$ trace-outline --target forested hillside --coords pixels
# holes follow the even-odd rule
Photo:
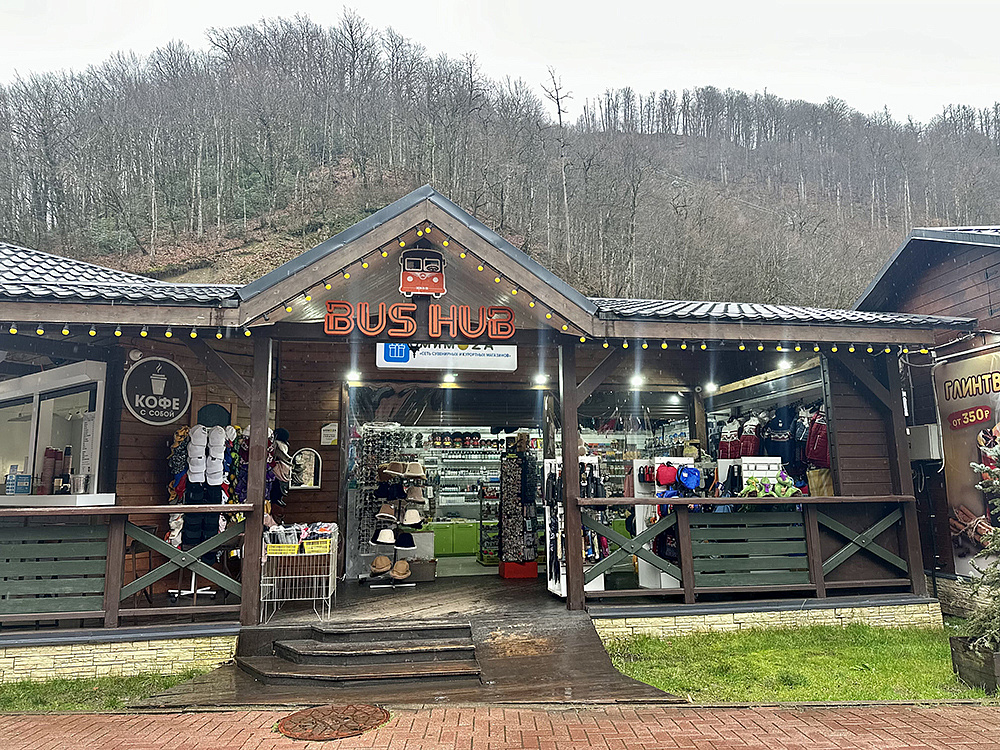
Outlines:
[[[454,55],[431,57],[419,44],[349,13],[332,29],[298,18],[209,31],[204,50],[170,44],[141,59],[126,52],[82,72],[25,76],[0,89],[0,239],[139,271],[168,274],[203,265],[199,279],[238,282],[254,277],[421,184],[428,182],[575,285],[592,294],[665,298],[757,300],[848,306],[912,226],[1000,223],[1000,105],[988,110],[951,106],[927,124],[896,121],[886,113],[863,115],[836,98],[819,104],[715,88],[659,92],[610,91],[597,102],[566,97],[573,70],[558,71],[545,81],[490,80],[457,42]]]

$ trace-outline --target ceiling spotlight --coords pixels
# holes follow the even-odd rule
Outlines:
[[[792,363],[787,359],[782,358],[778,363],[778,367],[782,370],[788,370],[792,368]]]
[[[635,373],[630,379],[630,384],[632,388],[638,388],[642,386],[644,382],[644,377],[639,373]]]
[[[352,370],[346,373],[346,377],[348,381],[360,381],[362,377],[361,372],[356,370]]]
[[[88,333],[89,336],[94,337],[98,334],[94,326],[92,325],[89,330]]]
[[[541,372],[535,374],[533,380],[536,385],[545,385],[548,380],[548,374]]]
[[[122,335],[122,330],[120,325],[118,325],[115,330],[114,332],[114,336],[117,337],[121,337]]]
[[[36,334],[40,336],[44,335],[45,331],[43,326],[40,322],[36,328]]]
[[[443,377],[443,382],[448,384],[452,384],[456,382],[457,378],[456,374],[450,373],[446,373]]]
[[[709,382],[704,385],[704,391],[709,394],[715,393],[718,389],[718,387],[714,382]]]
[[[70,330],[68,324],[64,324],[61,330],[62,335],[66,336],[70,335]]]
[[[223,332],[221,327],[218,327],[215,336],[220,341],[223,337]]]
[[[148,336],[149,332],[148,328],[149,327],[144,325],[141,330],[139,335],[143,338],[149,337]]]

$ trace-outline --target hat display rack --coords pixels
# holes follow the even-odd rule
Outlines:
[[[499,513],[499,558],[501,562],[521,563],[535,561],[538,557],[537,507],[536,502],[538,479],[537,461],[527,447],[527,433],[520,433],[514,438],[509,440],[513,443],[501,461]]]
[[[370,565],[370,575],[365,581],[371,589],[413,588],[417,583],[407,580],[411,574],[408,561],[398,557],[398,552],[414,550],[416,546],[412,532],[423,527],[423,519],[420,512],[424,505],[423,485],[427,478],[423,465],[419,462],[390,461],[377,466],[375,497],[380,503],[375,514],[376,524],[368,544],[379,552]],[[391,560],[387,553],[390,548],[392,552]]]

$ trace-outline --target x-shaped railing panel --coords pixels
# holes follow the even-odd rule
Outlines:
[[[848,540],[848,544],[826,559],[821,566],[825,576],[862,549],[878,557],[902,571],[908,573],[908,566],[905,560],[875,543],[875,539],[883,532],[901,520],[903,516],[901,509],[896,508],[893,512],[862,532],[855,531],[820,511],[816,515],[819,523]]]
[[[609,570],[617,563],[633,555],[638,556],[658,569],[680,579],[681,573],[678,567],[658,556],[643,546],[662,533],[677,524],[677,513],[671,513],[661,518],[655,523],[632,538],[626,537],[586,513],[581,512],[583,525],[608,539],[609,543],[617,544],[619,548],[587,570],[584,577],[585,585]]]
[[[120,597],[123,600],[144,589],[153,583],[182,568],[189,569],[222,588],[240,597],[242,588],[239,582],[201,561],[201,557],[243,533],[244,529],[244,521],[227,526],[226,530],[210,538],[188,550],[181,550],[129,522],[126,523],[126,535],[156,552],[166,557],[167,561],[139,578],[122,587]]]

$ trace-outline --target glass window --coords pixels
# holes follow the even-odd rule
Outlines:
[[[17,465],[21,472],[26,471],[31,445],[30,441],[33,412],[33,399],[29,397],[0,404],[0,469],[5,477],[9,473],[12,465]]]
[[[427,272],[440,272],[440,261],[436,259],[429,258],[424,260],[424,270]]]
[[[48,393],[40,395],[38,429],[35,448],[35,477],[44,482],[52,472],[46,472],[46,448],[53,448],[61,452],[70,447],[72,455],[71,464],[63,464],[63,473],[76,474],[89,472],[94,450],[93,440],[94,434],[96,399],[96,383]],[[46,494],[52,490],[45,489]]]
[[[422,271],[422,259],[418,258],[406,258],[405,261],[405,270],[411,272],[418,272]]]

